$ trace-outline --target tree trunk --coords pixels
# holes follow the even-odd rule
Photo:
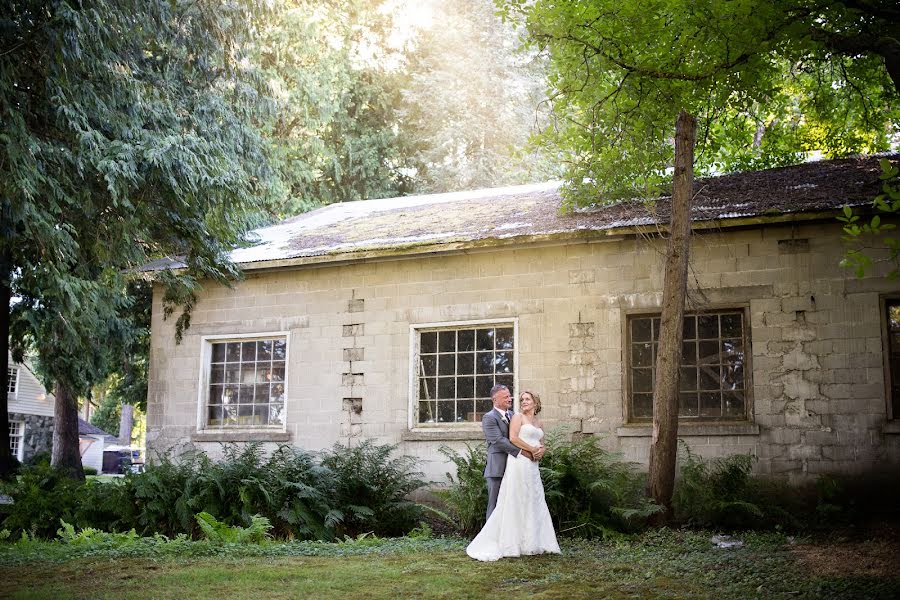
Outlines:
[[[74,479],[84,480],[84,474],[80,454],[78,428],[78,411],[76,398],[67,384],[58,382],[55,388],[55,403],[53,441],[51,460],[51,465],[66,472]]]
[[[654,385],[653,420],[647,493],[654,501],[666,509],[661,518],[667,521],[671,516],[671,504],[676,468],[678,415],[679,369],[681,363],[685,299],[687,290],[687,274],[691,232],[690,217],[693,177],[693,152],[696,139],[696,118],[682,110],[677,119],[675,141],[675,165],[670,230],[666,257],[660,332]]]
[[[133,405],[125,403],[123,403],[121,409],[118,444],[128,446],[131,444],[131,434],[133,427]]]
[[[0,233],[4,237],[4,246],[0,247],[0,309],[2,313],[0,317],[0,365],[4,366],[0,372],[3,378],[3,390],[0,394],[0,479],[6,479],[13,476],[15,469],[10,447],[8,401],[7,387],[9,363],[9,340],[10,318],[11,282],[11,260],[9,254],[9,249],[5,244],[10,243],[11,235],[11,227],[8,203],[4,202],[0,208]]]

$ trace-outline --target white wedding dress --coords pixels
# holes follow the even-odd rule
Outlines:
[[[472,558],[483,561],[494,561],[500,558],[547,553],[560,553],[551,518],[546,502],[537,462],[533,461],[520,454],[516,457],[509,456],[499,492],[496,508],[491,514],[484,527],[466,549],[467,554]],[[544,435],[542,429],[530,424],[522,424],[519,435],[527,443],[535,447]]]

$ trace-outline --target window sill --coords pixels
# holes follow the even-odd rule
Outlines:
[[[401,441],[484,441],[484,435],[481,428],[475,429],[440,430],[424,429],[405,430],[401,435]]]
[[[886,422],[883,426],[882,431],[885,434],[900,434],[900,420],[894,420]]]
[[[760,429],[757,423],[714,423],[692,424],[679,424],[678,431],[678,437],[705,436],[725,436],[748,435],[759,435]],[[650,437],[652,433],[652,426],[648,424],[632,424],[616,428],[617,437]]]
[[[291,433],[280,431],[250,430],[218,431],[206,430],[191,433],[191,442],[243,442],[247,441],[272,442],[288,442],[291,438]]]

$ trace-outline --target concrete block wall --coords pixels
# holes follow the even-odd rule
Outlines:
[[[477,425],[438,432],[410,431],[410,325],[480,320],[517,320],[518,385],[542,394],[546,425],[600,436],[603,446],[646,464],[650,428],[625,423],[623,343],[627,315],[635,311],[660,308],[664,243],[657,239],[633,238],[616,241],[528,247],[252,273],[232,289],[211,286],[202,291],[183,342],[175,345],[173,320],[163,321],[160,294],[154,296],[147,444],[155,451],[191,443],[215,452],[219,444],[197,435],[202,336],[288,331],[286,431],[290,443],[311,450],[367,439],[401,444],[402,451],[421,458],[427,477],[442,482],[449,465],[439,449],[443,443],[459,449],[482,438]],[[714,424],[681,428],[681,435],[694,450],[706,458],[747,451],[757,456],[757,471],[800,478],[827,472],[856,472],[886,461],[900,461],[900,436],[886,426],[880,297],[900,288],[877,274],[861,281],[837,267],[841,252],[838,226],[813,224],[701,233],[693,239],[688,308],[746,307],[749,313],[752,413],[748,423],[727,427]]]

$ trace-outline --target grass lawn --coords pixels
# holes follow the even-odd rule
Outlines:
[[[730,598],[872,598],[900,598],[900,576],[897,571],[900,546],[895,539],[798,543],[776,535],[746,534],[741,547],[721,549],[710,542],[710,533],[661,530],[620,542],[563,541],[563,555],[508,559],[495,563],[478,563],[464,555],[465,540],[363,540],[346,544],[274,543],[263,546],[216,546],[203,542],[182,542],[176,548],[150,543],[118,547],[32,542],[16,547],[4,543],[0,549],[0,598],[175,598],[182,600],[197,598],[391,598],[479,598],[492,597],[556,599],[593,598],[627,599]]]

